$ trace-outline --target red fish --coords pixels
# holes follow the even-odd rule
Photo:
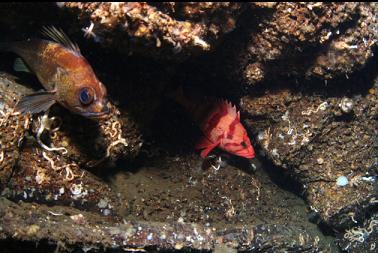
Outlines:
[[[240,121],[240,114],[232,104],[227,101],[210,99],[206,100],[189,100],[185,95],[181,87],[175,94],[175,99],[182,105],[192,114],[194,121],[198,124],[204,135],[196,146],[196,149],[201,150],[201,157],[206,157],[214,148],[218,147],[232,154],[247,158],[252,158],[256,156],[245,128]]]

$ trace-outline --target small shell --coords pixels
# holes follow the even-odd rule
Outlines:
[[[350,113],[353,109],[354,104],[352,99],[348,98],[347,99],[346,97],[342,99],[340,104],[339,105],[339,106],[344,113]]]
[[[343,176],[341,176],[337,178],[336,183],[337,186],[341,186],[342,187],[348,185],[349,182],[347,177]]]

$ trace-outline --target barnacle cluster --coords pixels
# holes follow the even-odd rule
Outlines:
[[[200,3],[157,3],[135,2],[90,2],[86,3],[78,2],[63,2],[60,7],[79,14],[79,19],[83,26],[84,35],[89,38],[92,38],[96,41],[117,48],[122,51],[135,52],[152,56],[175,58],[182,61],[182,56],[190,54],[197,51],[206,51],[212,48],[216,41],[221,37],[235,28],[237,19],[244,8],[242,4],[238,3],[212,3],[208,2]],[[178,53],[181,57],[175,57]]]
[[[207,50],[211,46],[201,38],[204,29],[203,25],[182,21],[178,21],[160,11],[146,3],[136,2],[120,2],[104,3],[96,2],[88,3],[66,2],[63,7],[70,8],[76,8],[90,15],[92,30],[93,33],[93,26],[100,30],[109,29],[114,29],[115,26],[119,26],[131,37],[142,38],[148,41],[153,40],[158,48],[162,43],[170,44],[173,48],[185,45],[190,45]]]

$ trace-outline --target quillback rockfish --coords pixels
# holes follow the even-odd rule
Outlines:
[[[74,44],[63,32],[53,27],[43,29],[43,33],[53,41],[38,39],[30,39],[26,41],[4,43],[0,43],[0,50],[14,52],[23,59],[17,58],[13,67],[17,71],[31,72],[35,74],[45,90],[23,97],[16,106],[16,109],[22,113],[39,113],[48,110],[53,104],[57,102],[73,112],[89,118],[100,118],[108,113],[106,88],[97,78],[92,68],[85,58],[83,57],[77,44]]]

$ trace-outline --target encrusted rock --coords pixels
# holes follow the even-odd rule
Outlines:
[[[0,77],[0,191],[2,190],[10,178],[18,160],[20,155],[20,150],[19,150],[25,135],[30,125],[30,117],[22,115],[13,110],[15,103],[20,97],[20,91],[17,91],[13,81],[9,75],[1,74]],[[25,87],[23,90],[27,90]]]
[[[66,151],[64,155],[65,157],[75,161],[80,165],[92,167],[99,165],[105,166],[101,162],[114,162],[120,159],[131,159],[138,155],[143,142],[137,125],[129,115],[125,112],[121,113],[114,105],[109,103],[110,112],[109,116],[98,121],[89,120],[82,117],[70,114],[66,114],[61,112],[49,113],[49,115],[42,116],[33,126],[33,132],[37,135],[43,132],[40,137],[44,139],[48,145]],[[55,125],[55,129],[47,126],[50,124]]]
[[[107,185],[89,172],[81,169],[75,162],[69,161],[57,152],[49,151],[39,148],[36,143],[31,142],[26,144],[22,151],[18,165],[6,188],[2,193],[7,197],[14,200],[20,200],[30,202],[35,202],[59,205],[67,205],[74,206],[80,209],[89,210],[103,213],[105,215],[115,214],[118,203],[115,195]],[[98,205],[104,199],[108,199],[105,205]]]
[[[343,233],[338,236],[338,244],[342,250],[352,253],[365,252],[377,252],[378,228],[378,215],[376,214],[369,219],[363,222],[360,226],[356,226],[352,228],[347,230]]]
[[[370,201],[377,197],[377,175],[373,168],[378,155],[376,140],[378,133],[378,127],[377,116],[378,112],[377,101],[377,96],[369,94],[365,96],[356,95],[338,98],[324,91],[322,97],[310,94],[304,95],[295,91],[282,90],[253,97],[244,96],[241,105],[252,116],[258,116],[257,120],[246,119],[247,125],[256,134],[259,145],[267,155],[276,165],[286,169],[297,180],[303,184],[311,209],[320,215],[321,219],[333,227],[346,228],[354,224],[354,220],[363,221],[366,210],[375,205]],[[346,98],[353,107],[353,111],[348,111],[348,114],[340,114],[340,104],[345,103]],[[346,185],[337,184],[338,179],[343,176],[348,180]]]
[[[219,37],[231,31],[235,28],[237,18],[241,12],[243,4],[239,3],[212,3],[208,2],[200,3],[157,3],[153,6],[149,4],[140,2],[105,3],[95,2],[84,3],[64,2],[60,7],[76,14],[79,18],[86,36],[104,44],[128,53],[135,51],[142,54],[154,57],[158,56],[161,58],[174,58],[181,61],[183,56],[187,56],[197,51],[206,51],[211,49]],[[180,57],[176,56],[179,53]]]
[[[49,207],[42,205],[32,205],[28,203],[22,203],[18,205],[0,197],[0,234],[0,238],[11,237],[21,241],[33,239],[42,243],[48,238],[50,243],[59,245],[64,244],[66,248],[73,250],[82,247],[87,249],[110,248],[117,250],[140,251],[146,251],[151,248],[158,248],[163,251],[168,251],[186,249],[193,249],[201,251],[210,251],[221,245],[234,251],[247,252],[252,248],[263,251],[268,247],[283,251],[330,252],[327,248],[319,246],[317,239],[300,227],[294,226],[289,228],[283,225],[248,225],[241,227],[218,229],[198,224],[173,222],[168,223],[125,221],[123,223],[110,221],[102,216],[87,212],[81,212],[69,207]],[[32,216],[29,211],[33,210]],[[56,228],[58,223],[60,229]]]
[[[229,80],[237,79],[246,84],[253,85],[265,80],[278,80],[290,76],[295,78],[306,77],[314,77],[327,80],[337,77],[348,75],[354,71],[360,69],[373,55],[373,50],[377,42],[377,29],[378,25],[377,10],[377,5],[373,3],[297,3],[288,2],[277,4],[267,9],[271,14],[266,16],[264,11],[257,24],[255,19],[247,18],[241,22],[241,34],[247,33],[230,43],[228,57],[229,61],[225,66],[228,72],[237,74],[228,76]],[[255,12],[255,15],[259,15],[261,6],[253,4],[251,12]]]

